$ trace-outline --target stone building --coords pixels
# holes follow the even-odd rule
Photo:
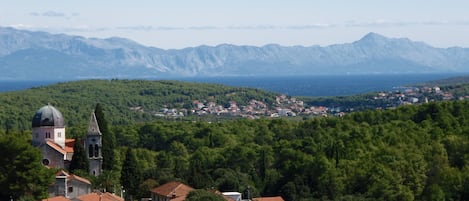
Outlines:
[[[50,104],[39,109],[35,114],[32,121],[32,142],[33,146],[37,147],[41,150],[43,159],[42,160],[43,165],[54,168],[64,169],[68,168],[73,156],[74,151],[73,149],[75,141],[74,139],[66,139],[66,133],[65,120],[61,112]],[[90,174],[97,176],[102,172],[102,157],[101,153],[102,143],[102,136],[94,112],[91,115],[91,116],[86,139],[83,143],[90,161]]]

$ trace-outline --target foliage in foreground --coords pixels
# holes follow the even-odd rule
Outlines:
[[[143,175],[142,181],[152,179],[161,184],[171,180],[179,180],[199,189],[209,189],[213,187],[222,191],[237,191],[246,193],[248,186],[253,196],[264,196],[281,195],[287,200],[430,200],[442,198],[448,200],[469,200],[469,102],[460,102],[446,102],[404,107],[393,110],[360,112],[351,114],[341,118],[318,118],[297,122],[279,119],[271,120],[239,120],[219,123],[187,122],[161,122],[140,124],[124,127],[116,127],[120,146],[134,147]]]
[[[39,200],[48,196],[47,191],[48,187],[53,181],[54,170],[44,168],[40,162],[42,158],[39,150],[31,146],[29,142],[20,134],[15,133],[3,134],[0,133],[0,150],[2,150],[2,157],[0,157],[0,200],[20,199],[29,200]]]

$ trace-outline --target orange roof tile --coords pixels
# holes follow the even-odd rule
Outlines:
[[[50,140],[46,142],[46,144],[55,150],[64,155],[67,153],[61,146],[57,144],[52,141],[51,142]]]
[[[59,170],[56,174],[56,176],[66,176],[68,180],[77,180],[91,185],[91,182],[87,179],[80,177],[76,175],[72,174],[69,173],[64,170]]]
[[[75,139],[65,139],[65,151],[68,153],[72,153],[74,152],[73,148],[75,143]]]
[[[70,174],[64,170],[59,170],[56,174],[56,176],[67,176],[67,178]]]
[[[91,186],[91,182],[87,179],[83,178],[73,174],[70,174],[68,177],[68,179],[72,180],[76,180],[80,181],[84,183],[90,184]]]
[[[185,200],[186,196],[194,189],[191,187],[179,182],[174,181],[162,185],[155,188],[150,191],[164,197],[171,198],[170,200],[173,201],[180,201]]]
[[[265,197],[253,198],[253,201],[284,201],[284,199],[280,196],[276,196],[274,197]]]
[[[78,197],[78,200],[85,201],[124,201],[124,199],[116,195],[107,192],[105,193],[92,193],[83,195]]]
[[[66,198],[62,196],[55,196],[57,197],[45,198],[47,199],[42,199],[42,201],[71,201],[71,200]]]

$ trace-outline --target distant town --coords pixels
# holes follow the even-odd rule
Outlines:
[[[269,118],[302,116],[306,117],[313,116],[342,116],[349,112],[361,110],[364,109],[345,105],[331,107],[319,105],[308,105],[298,98],[292,97],[285,95],[280,95],[276,97],[273,107],[269,107],[267,103],[253,99],[249,101],[248,105],[239,105],[236,101],[231,101],[226,105],[221,105],[211,101],[201,100],[193,100],[191,109],[182,108],[182,109],[164,107],[157,111],[149,112],[159,117],[171,117],[198,116],[213,115],[231,117],[238,117],[254,119],[265,117]],[[366,96],[368,102],[377,104],[369,104],[366,109],[391,109],[401,105],[407,105],[427,103],[434,101],[462,99],[469,99],[469,96],[462,96],[456,97],[451,93],[443,90],[438,86],[429,87],[429,86],[411,86],[407,87],[397,87],[391,91],[372,93]],[[135,112],[148,112],[142,107],[130,107],[129,109]]]

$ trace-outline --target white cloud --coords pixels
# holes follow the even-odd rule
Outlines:
[[[66,17],[65,13],[53,11],[47,11],[45,12],[44,13],[43,11],[42,16],[49,17]]]
[[[30,16],[39,17],[46,17],[59,18],[70,19],[71,17],[75,17],[79,16],[79,13],[73,13],[69,14],[62,12],[55,11],[49,10],[51,11],[39,12],[30,12],[29,14]]]
[[[220,29],[220,27],[212,26],[190,26],[192,27],[188,27],[188,29],[195,30],[215,30]]]
[[[333,24],[323,24],[319,23],[317,24],[301,25],[295,25],[285,27],[288,29],[316,29],[329,28],[337,26]]]
[[[364,22],[360,22],[350,21],[343,24],[344,27],[390,27],[411,26],[426,25],[433,26],[439,26],[454,25],[465,26],[469,25],[469,21],[436,21],[438,20],[432,21],[397,21],[383,20],[379,20]]]
[[[253,25],[255,26],[249,25],[239,25],[237,26],[230,26],[226,27],[227,29],[242,30],[266,30],[273,29],[277,29],[280,27],[273,25]]]

